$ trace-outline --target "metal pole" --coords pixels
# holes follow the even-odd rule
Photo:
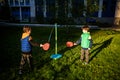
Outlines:
[[[55,54],[57,54],[57,23],[55,23]]]
[[[55,59],[55,60],[63,56],[61,54],[57,54],[57,23],[55,23],[55,54],[51,55],[51,58]]]

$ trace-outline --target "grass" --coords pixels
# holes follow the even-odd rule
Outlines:
[[[80,61],[80,51],[81,47],[79,45],[71,48],[67,48],[65,44],[67,40],[68,41],[72,41],[74,42],[79,39],[81,32],[80,28],[58,28],[58,53],[62,54],[62,58],[56,60],[52,59],[50,59],[50,56],[55,53],[54,44],[54,33],[52,34],[51,41],[50,40],[51,45],[50,49],[47,51],[45,51],[38,47],[33,47],[33,53],[34,65],[35,67],[33,72],[29,73],[27,71],[27,64],[25,67],[26,72],[22,75],[18,75],[19,65],[20,60],[21,56],[20,47],[20,41],[22,29],[22,27],[1,27],[0,32],[1,39],[0,42],[1,46],[0,47],[1,51],[0,56],[0,80],[119,80],[120,78],[119,73],[120,75],[120,67],[119,63],[120,59],[120,42],[119,40],[120,36],[120,32],[111,30],[91,30],[91,34],[93,39],[93,43],[94,43],[92,48],[90,51],[90,63],[87,65],[83,65]],[[34,41],[39,43],[43,43],[47,42],[50,32],[52,28],[36,27],[32,27],[32,34]]]

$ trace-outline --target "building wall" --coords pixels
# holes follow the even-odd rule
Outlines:
[[[34,17],[35,19],[35,5],[34,0],[8,0],[9,5],[11,10],[11,17],[16,21],[23,21],[26,22],[24,21],[28,22],[32,20]]]

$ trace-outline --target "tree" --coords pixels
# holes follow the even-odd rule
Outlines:
[[[92,17],[94,12],[97,12],[99,8],[98,3],[99,0],[84,0],[84,6],[83,13],[84,11],[83,15],[86,19],[86,25],[88,23],[87,20],[87,18]]]
[[[54,15],[50,16],[53,18],[52,23],[56,22],[62,24],[75,24],[73,23],[75,18],[83,17],[87,18],[85,17],[91,17],[94,12],[98,10],[98,0],[84,0],[84,1],[88,2],[86,4],[87,6],[85,7],[83,0],[53,0],[55,2],[51,5],[47,5],[46,3],[48,2],[48,3],[52,1],[52,0],[48,1],[49,0],[42,0],[43,2],[44,7],[43,8],[44,17],[43,18],[47,17],[48,18],[48,16],[46,16],[46,14],[48,11]],[[84,14],[85,11],[85,16]]]
[[[9,20],[10,18],[10,11],[9,7],[8,2],[7,0],[0,0],[0,5],[1,3],[0,8],[1,8],[0,11],[0,19],[5,20]]]

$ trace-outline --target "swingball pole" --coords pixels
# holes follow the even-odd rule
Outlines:
[[[62,55],[57,53],[57,23],[55,23],[55,54],[52,54],[51,57],[53,59],[57,59],[61,57],[62,57]]]
[[[57,54],[57,24],[55,24],[55,54]]]

